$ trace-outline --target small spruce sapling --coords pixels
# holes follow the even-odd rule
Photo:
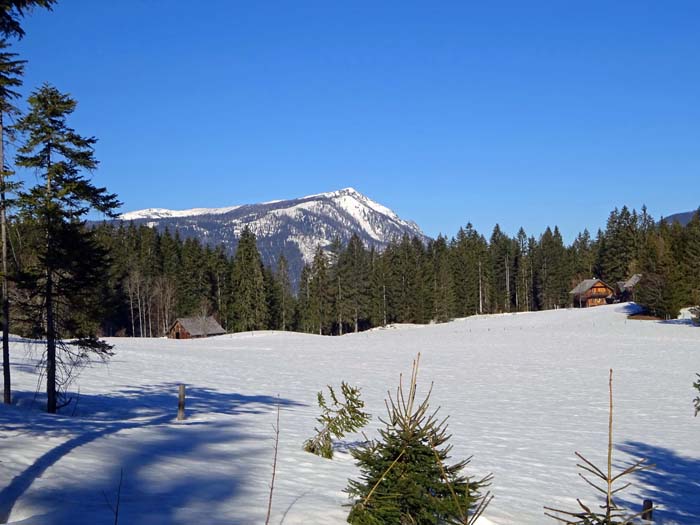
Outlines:
[[[316,434],[313,438],[307,440],[304,445],[304,450],[331,460],[333,456],[332,438],[342,439],[346,433],[356,432],[366,425],[370,419],[370,415],[362,411],[364,403],[360,398],[360,388],[352,387],[342,381],[341,386],[341,393],[343,397],[343,403],[339,400],[333,388],[328,386],[331,405],[327,403],[322,391],[318,392],[317,396],[318,404],[322,411],[321,415],[317,420],[321,427],[315,428]]]
[[[492,498],[489,492],[480,496],[480,491],[491,482],[492,476],[488,475],[477,481],[471,480],[462,473],[471,458],[450,465],[446,464],[452,447],[446,444],[451,436],[447,433],[446,418],[437,420],[437,410],[430,412],[429,405],[430,390],[421,403],[415,401],[419,356],[414,362],[408,392],[405,392],[401,380],[395,398],[390,395],[387,402],[388,418],[382,421],[386,427],[379,431],[380,438],[351,451],[361,471],[360,480],[351,480],[346,491],[353,500],[347,521],[354,525],[379,525],[387,523],[419,525],[473,525],[484,511]]]
[[[606,471],[594,464],[579,453],[575,453],[582,463],[576,465],[586,473],[579,473],[580,477],[605,497],[604,503],[599,506],[599,510],[585,504],[577,498],[580,509],[574,512],[545,507],[545,515],[567,525],[633,525],[644,512],[636,514],[632,514],[619,507],[614,501],[613,496],[630,486],[630,482],[619,486],[614,486],[621,478],[652,467],[652,465],[645,465],[646,459],[638,460],[622,471],[616,474],[612,473],[612,457],[613,443],[612,439],[613,417],[613,369],[609,371],[609,409],[608,432],[607,465]],[[588,474],[598,479],[599,485],[588,479]]]

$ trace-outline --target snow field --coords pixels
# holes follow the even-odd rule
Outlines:
[[[271,524],[344,524],[347,513],[344,487],[358,472],[346,448],[362,436],[348,436],[331,462],[304,452],[301,445],[313,432],[317,415],[316,392],[328,384],[338,386],[343,380],[362,388],[362,396],[373,419],[365,431],[371,438],[379,426],[387,390],[395,391],[401,371],[408,375],[415,353],[420,352],[419,394],[434,382],[431,405],[449,418],[455,460],[474,455],[468,472],[476,476],[494,472],[494,500],[484,516],[495,525],[555,523],[543,516],[543,505],[574,510],[576,497],[595,503],[593,490],[577,477],[575,451],[604,466],[607,440],[607,369],[614,368],[616,466],[643,455],[658,465],[654,471],[639,476],[625,495],[635,509],[648,496],[660,505],[656,523],[700,524],[700,444],[700,420],[693,418],[691,385],[700,366],[700,329],[683,322],[661,323],[627,320],[624,304],[590,309],[472,317],[440,325],[391,327],[336,338],[277,332],[233,334],[205,340],[113,339],[116,355],[108,364],[95,364],[83,372],[74,388],[81,388],[78,404],[57,417],[40,413],[42,396],[33,401],[38,377],[33,366],[37,350],[17,341],[12,349],[17,407],[1,407],[0,519],[36,524],[107,524],[115,521],[110,509],[123,470],[120,524],[257,524],[265,521],[273,452],[275,414],[279,396],[281,433]],[[188,384],[187,422],[175,422],[178,383]]]

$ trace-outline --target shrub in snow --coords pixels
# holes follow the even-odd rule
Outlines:
[[[332,387],[328,386],[331,405],[327,403],[322,391],[317,394],[318,404],[322,411],[321,415],[317,420],[321,427],[315,429],[316,435],[304,443],[304,450],[328,459],[332,459],[333,453],[332,444],[333,438],[341,439],[346,433],[355,432],[365,426],[371,417],[363,411],[364,403],[360,398],[360,388],[350,386],[343,381],[341,385],[342,403],[338,398]]]
[[[631,483],[626,483],[621,486],[615,487],[615,485],[621,478],[652,467],[644,464],[646,459],[639,460],[617,474],[612,473],[612,452],[613,448],[612,433],[613,409],[612,384],[613,372],[611,368],[609,378],[609,413],[607,463],[607,467],[600,468],[576,451],[575,455],[582,461],[577,466],[585,473],[578,473],[585,481],[599,492],[605,495],[605,501],[600,505],[595,507],[587,505],[577,498],[580,509],[572,512],[546,507],[545,515],[567,525],[631,525],[638,523],[637,519],[645,513],[631,514],[617,505],[612,497],[618,493],[628,487]],[[592,481],[586,476],[592,476],[597,482]]]
[[[429,392],[421,403],[415,402],[418,364],[415,360],[407,396],[400,381],[395,398],[389,395],[387,420],[382,420],[386,427],[379,431],[380,438],[352,451],[361,471],[360,480],[351,480],[346,490],[353,500],[348,522],[355,525],[376,525],[390,523],[424,525],[453,524],[473,524],[487,506],[491,498],[489,493],[482,497],[478,492],[490,482],[491,474],[476,482],[470,481],[462,472],[470,459],[450,465],[446,464],[452,446],[446,444],[451,436],[447,434],[446,418],[438,421],[436,411],[429,413]]]
[[[694,399],[695,412],[695,416],[697,416],[700,411],[700,395]],[[699,379],[693,384],[694,388],[698,390],[699,393],[700,391],[700,374],[695,374],[697,375]]]

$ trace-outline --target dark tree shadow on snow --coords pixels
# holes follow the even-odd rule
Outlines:
[[[105,395],[80,395],[74,417],[54,416],[12,408],[0,411],[0,430],[27,433],[27,447],[31,449],[31,439],[37,437],[68,437],[66,441],[47,451],[16,476],[0,492],[0,523],[6,523],[19,498],[29,507],[43,510],[31,521],[47,525],[113,524],[114,517],[106,499],[114,500],[121,469],[124,473],[119,523],[139,524],[194,523],[192,516],[187,517],[187,509],[205,506],[215,519],[207,519],[207,523],[243,524],[233,516],[216,511],[246,484],[247,459],[258,454],[271,455],[270,444],[263,441],[243,454],[226,445],[243,439],[260,438],[248,435],[240,429],[235,417],[208,421],[206,416],[269,413],[272,422],[277,405],[284,407],[301,406],[294,401],[266,395],[244,395],[194,387],[187,388],[187,421],[176,423],[177,401],[177,385],[166,383],[148,388],[136,387]],[[108,448],[119,457],[99,458],[92,464],[79,466],[86,471],[84,480],[71,479],[26,493],[28,489],[53,466],[78,448],[104,439],[122,439],[121,445]],[[179,479],[167,475],[168,466],[187,461],[188,456],[196,456],[198,464],[205,462],[213,467],[204,472],[200,469]],[[140,430],[139,438],[130,440],[130,430]],[[17,397],[33,397],[34,393],[18,392]],[[85,512],[75,513],[78,503]]]
[[[643,499],[648,498],[661,507],[654,511],[654,524],[673,523],[692,525],[700,524],[700,459],[680,456],[670,449],[638,442],[629,441],[617,446],[619,450],[628,454],[634,458],[646,458],[650,464],[655,464],[655,468],[638,472],[634,477],[639,490],[635,496],[636,500],[630,499],[631,491],[626,491],[627,498],[622,502],[627,508],[640,510]]]

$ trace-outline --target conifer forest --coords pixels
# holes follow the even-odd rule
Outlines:
[[[263,267],[253,234],[246,229],[242,234],[237,252],[232,257],[222,248],[210,248],[193,239],[180,240],[177,231],[160,234],[146,226],[102,224],[90,230],[96,242],[110,257],[95,295],[102,298],[100,309],[90,309],[102,335],[163,336],[176,317],[214,315],[229,332],[269,329],[335,335],[398,323],[432,323],[478,314],[547,310],[572,306],[569,292],[583,279],[597,277],[613,284],[640,272],[644,277],[633,298],[659,318],[675,318],[680,308],[700,301],[700,219],[697,214],[687,226],[654,221],[643,208],[641,212],[622,207],[611,212],[605,229],[592,236],[586,229],[567,246],[557,226],[535,237],[520,229],[513,238],[496,226],[487,238],[468,224],[450,238],[440,236],[426,244],[404,236],[381,252],[363,244],[355,235],[346,246],[337,243],[328,250],[318,249],[311,264],[305,265],[300,276],[290,276],[284,256],[275,267]],[[28,225],[13,224],[14,245],[20,247]]]

